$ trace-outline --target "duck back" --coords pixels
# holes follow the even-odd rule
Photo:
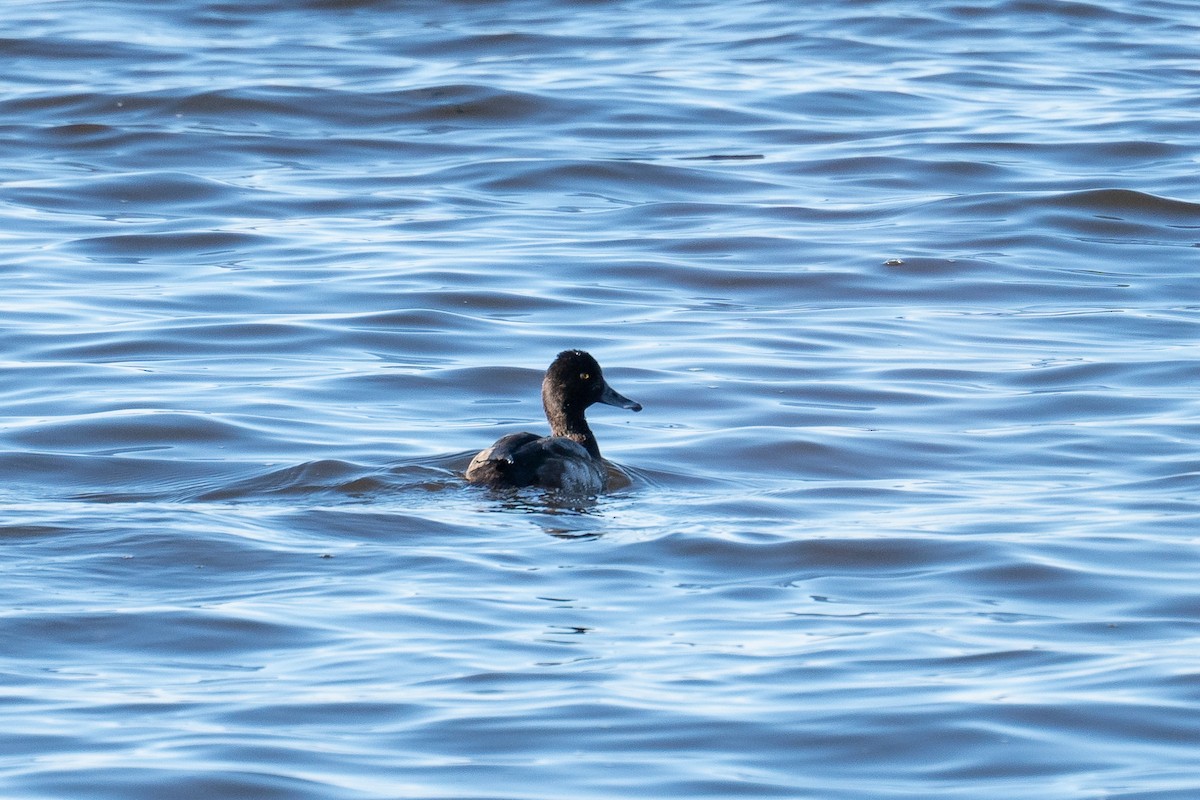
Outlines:
[[[602,491],[606,482],[606,471],[602,462],[592,457],[584,446],[566,437],[541,437],[527,432],[506,435],[474,458],[466,471],[466,477],[469,482],[495,488],[537,486],[565,491],[575,494],[593,494]]]

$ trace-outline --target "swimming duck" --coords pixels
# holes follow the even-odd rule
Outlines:
[[[599,365],[591,355],[580,349],[560,352],[546,372],[542,386],[543,406],[552,431],[549,437],[527,432],[508,434],[474,457],[466,471],[466,479],[470,482],[496,488],[536,486],[555,489],[574,494],[594,494],[603,490],[607,481],[607,471],[594,436],[583,414],[588,407],[598,402],[638,412],[643,407],[613,390],[605,381]]]

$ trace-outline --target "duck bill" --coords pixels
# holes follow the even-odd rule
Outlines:
[[[599,402],[609,405],[638,412],[642,410],[642,406],[638,403],[622,395],[614,390],[606,383],[603,392],[599,398]]]

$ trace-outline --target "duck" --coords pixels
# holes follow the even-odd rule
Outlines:
[[[550,426],[550,436],[527,432],[507,434],[473,457],[465,473],[467,482],[495,489],[537,487],[578,495],[593,495],[602,492],[607,484],[608,470],[601,456],[597,441],[585,418],[585,410],[597,402],[640,413],[642,405],[616,392],[607,382],[596,359],[584,350],[572,349],[559,353],[546,371],[541,391],[544,410]]]

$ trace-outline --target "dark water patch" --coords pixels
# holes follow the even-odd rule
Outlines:
[[[217,181],[184,173],[160,173],[148,172],[99,177],[55,187],[32,187],[15,193],[15,198],[27,205],[44,208],[90,210],[107,207],[111,213],[157,212],[166,215],[179,215],[189,210],[210,209],[221,201],[232,202],[231,195],[248,194],[247,190]]]
[[[64,533],[69,529],[62,527],[51,525],[36,524],[30,525],[17,523],[0,525],[0,540],[16,540],[30,538],[53,537]]]
[[[502,194],[551,193],[582,197],[595,196],[622,203],[662,199],[666,197],[687,198],[700,193],[724,194],[759,190],[755,182],[733,177],[724,172],[644,162],[608,160],[556,162],[552,160],[539,159],[534,161],[514,161],[477,163],[440,172],[436,176],[442,183],[471,184],[481,189]]]
[[[453,288],[448,286],[444,288],[406,293],[403,300],[414,307],[354,316],[349,322],[352,326],[366,330],[419,332],[452,331],[484,327],[471,322],[481,316],[493,319],[507,319],[547,314],[556,315],[580,314],[584,305],[569,297],[557,297],[550,293],[533,295],[514,292],[503,289]],[[470,274],[450,275],[440,281],[449,284],[470,281]]]
[[[9,488],[26,496],[32,491],[41,499],[79,497],[102,502],[121,502],[141,500],[170,502],[192,496],[198,487],[209,481],[231,480],[242,468],[235,464],[226,469],[203,463],[164,459],[137,455],[141,453],[171,452],[186,442],[187,437],[177,438],[172,434],[166,442],[151,444],[116,441],[98,442],[92,437],[79,432],[87,428],[86,423],[76,420],[72,422],[49,424],[49,431],[64,436],[63,446],[78,448],[81,452],[44,452],[28,445],[19,450],[9,449],[0,454],[0,463],[4,468]],[[35,426],[32,430],[16,435],[38,439],[41,426]],[[107,448],[121,455],[98,455],[93,451]],[[199,448],[208,446],[202,439]]]
[[[328,783],[278,775],[269,771],[234,767],[214,771],[204,775],[192,775],[147,764],[132,765],[127,762],[120,766],[97,766],[67,770],[57,769],[51,774],[35,771],[30,775],[22,776],[21,783],[31,791],[53,795],[120,800],[151,800],[162,797],[164,792],[177,796],[201,796],[218,800],[249,797],[285,800],[310,798],[314,800],[362,797],[357,794]]]
[[[201,492],[195,499],[202,502],[278,502],[279,498],[290,497],[306,503],[329,502],[367,502],[411,491],[434,492],[455,490],[463,485],[460,476],[450,469],[432,464],[407,465],[385,468],[363,466],[337,460],[323,460],[272,470]]]
[[[1200,229],[1200,204],[1136,191],[1121,189],[1101,189],[1070,194],[1043,201],[1047,205],[1071,210],[1096,217],[1130,221],[1141,221],[1166,227],[1183,227],[1189,229]]]
[[[1189,146],[1175,142],[1151,140],[1132,140],[1114,141],[1085,138],[1069,142],[1020,139],[1000,142],[994,138],[961,141],[953,140],[943,143],[943,147],[964,157],[971,156],[1011,170],[1018,166],[1037,164],[1042,168],[1032,176],[1039,183],[1047,177],[1081,174],[1091,176],[1099,164],[1108,175],[1130,172],[1154,171],[1188,155],[1193,150]],[[960,85],[964,80],[956,75],[952,81]],[[1049,175],[1040,175],[1043,170]]]
[[[81,125],[101,125],[120,130],[190,132],[227,139],[232,134],[269,134],[282,140],[274,146],[285,146],[289,139],[319,135],[323,126],[339,130],[339,136],[375,131],[393,135],[400,130],[426,133],[476,127],[513,127],[525,124],[558,124],[568,120],[594,118],[593,109],[581,100],[559,95],[541,95],[482,85],[442,85],[381,92],[355,91],[278,83],[186,91],[173,88],[154,91],[140,90],[117,94],[69,93],[10,99],[0,105],[17,119],[35,115],[61,129]]]
[[[351,495],[371,490],[373,482],[362,474],[362,468],[346,462],[331,460],[324,460],[273,471],[266,475],[256,477],[236,487],[229,487],[200,496],[200,500],[226,500],[249,494],[268,492],[272,494],[295,494],[308,495],[326,489]]]
[[[1039,365],[1040,368],[1014,372],[1002,378],[1005,385],[1043,390],[1054,389],[1077,391],[1089,388],[1109,388],[1115,392],[1158,387],[1169,391],[1178,386],[1177,381],[1180,376],[1194,375],[1200,379],[1200,364],[1169,359],[1163,360],[1104,362],[1050,363]]]
[[[457,520],[452,518],[442,519],[405,513],[401,510],[388,511],[365,506],[361,507],[308,509],[293,514],[287,523],[289,528],[330,543],[381,542],[410,542],[424,540],[454,548],[458,547],[456,537],[463,533]],[[425,561],[425,554],[414,553],[413,564]],[[464,558],[474,558],[470,550],[464,552]],[[431,556],[430,561],[442,563],[441,559]],[[497,521],[499,527],[503,521]]]
[[[406,123],[423,125],[431,132],[462,129],[519,127],[524,124],[560,124],[567,120],[591,117],[594,109],[577,99],[568,99],[562,96],[525,93],[484,86],[440,86],[419,90],[421,100],[413,104],[400,118]]]
[[[422,706],[413,704],[407,706],[390,701],[374,703],[363,701],[336,702],[305,701],[297,699],[268,708],[256,709],[233,709],[221,716],[226,724],[251,727],[268,726],[285,726],[293,728],[319,728],[339,724],[349,718],[358,719],[362,725],[374,728],[384,727],[410,721],[414,716],[421,717],[428,715]]]
[[[82,145],[96,146],[104,144],[110,144],[112,140],[122,136],[123,132],[111,126],[95,123],[74,123],[54,126],[44,130],[47,134],[54,137],[58,137],[67,142]]]
[[[971,585],[984,597],[1002,597],[1012,600],[1023,600],[1037,604],[1054,603],[1056,608],[1063,609],[1076,605],[1087,607],[1096,617],[1103,618],[1106,607],[1119,607],[1124,601],[1119,592],[1114,590],[1121,582],[1111,578],[1106,583],[1094,572],[1066,565],[1025,562],[1015,562],[981,569],[969,568]]]
[[[931,181],[943,181],[948,189],[961,187],[961,182],[987,181],[991,185],[1015,174],[1014,170],[1006,165],[967,160],[931,162],[891,157],[871,156],[861,157],[828,159],[806,162],[786,167],[787,171],[821,176],[839,180],[866,179],[868,185],[884,188],[909,188],[920,189],[928,186]]]
[[[1069,233],[1074,225],[1082,224],[1087,220],[1104,220],[1134,223],[1162,231],[1173,229],[1191,230],[1200,223],[1200,208],[1194,204],[1125,190],[1099,190],[1091,191],[1032,195],[1024,194],[974,195],[935,201],[940,215],[952,217],[967,215],[976,220],[1006,221],[1011,220],[1043,220],[1054,227],[1064,227]]]
[[[690,201],[663,201],[643,203],[635,206],[604,211],[606,221],[616,225],[625,225],[648,233],[656,230],[686,232],[688,223],[702,226],[714,219],[735,217],[751,230],[771,229],[779,238],[787,238],[788,228],[779,225],[821,225],[854,224],[877,220],[880,214],[879,207],[867,208],[859,206],[824,207],[820,205],[802,206],[776,203],[752,204],[748,209],[746,204]],[[798,240],[806,234],[797,230],[792,236]]]
[[[956,460],[962,457],[961,446],[934,439],[899,439],[886,434],[855,431],[823,436],[791,429],[750,426],[738,430],[700,437],[697,447],[681,447],[684,454],[693,454],[689,460],[703,462],[703,452],[720,452],[721,460],[710,467],[731,475],[765,474],[788,480],[869,479],[898,478],[926,474],[930,464]]]
[[[289,349],[297,350],[320,337],[319,326],[295,323],[247,322],[206,322],[165,320],[146,324],[122,326],[115,331],[93,333],[86,337],[61,333],[45,337],[39,343],[39,356],[43,359],[123,364],[131,362],[139,363],[178,359],[184,356],[220,355],[250,357],[254,355]],[[142,376],[129,376],[133,380]]]
[[[914,93],[877,90],[859,90],[853,91],[824,89],[804,92],[772,99],[772,105],[809,118],[828,118],[833,119],[852,118],[858,121],[875,117],[886,119],[934,111],[939,102],[929,98],[924,98]]]
[[[160,60],[165,56],[159,49],[127,42],[108,40],[93,40],[71,36],[33,36],[26,38],[0,38],[0,53],[4,58],[23,61],[46,61],[51,63],[88,61],[105,62],[120,64],[150,60]]]
[[[34,118],[56,126],[81,124],[96,125],[110,125],[119,129],[129,122],[124,97],[108,95],[97,92],[71,92],[67,93],[46,94],[12,98],[0,102],[0,108],[18,118]],[[133,111],[137,106],[130,105],[129,111]]]
[[[210,656],[220,653],[236,657],[258,652],[294,648],[304,640],[292,626],[208,612],[155,610],[151,612],[47,614],[30,611],[6,617],[0,624],[6,639],[14,645],[14,653],[36,654],[37,658],[70,659],[73,651],[84,648],[93,653],[135,651],[146,657],[172,660],[182,653]]]
[[[105,455],[172,449],[178,447],[195,447],[230,446],[244,436],[241,426],[231,420],[204,414],[150,410],[129,409],[109,413],[89,415],[50,422],[33,422],[8,433],[7,438],[15,444],[27,447],[34,451],[59,451]]]
[[[1164,789],[1147,792],[1136,791],[1131,793],[1117,793],[1112,795],[1113,800],[1186,800],[1194,790],[1190,789],[1177,790]],[[1179,780],[1183,782],[1190,780],[1187,771],[1183,770],[1178,775]],[[1162,782],[1167,783],[1172,779],[1168,777]]]
[[[599,48],[634,48],[661,43],[662,39],[651,37],[638,38],[609,36],[603,37],[548,34],[518,30],[504,32],[449,36],[438,33],[407,43],[404,52],[412,57],[439,58],[451,51],[457,59],[485,58],[491,60],[535,56],[542,57],[547,53],[554,53],[562,57],[573,51],[587,54]]]
[[[701,156],[686,157],[681,160],[715,161],[737,161],[760,160],[766,157],[761,154],[743,154],[730,153],[726,154],[713,154]]]
[[[1111,8],[1093,3],[1075,2],[1049,3],[1042,0],[1010,0],[986,11],[990,16],[1001,17],[1013,14],[1028,19],[1041,21],[1054,20],[1073,25],[1082,20],[1093,21],[1109,21],[1122,25],[1140,25],[1160,21],[1159,17],[1142,13],[1135,13],[1125,9]]]
[[[651,542],[623,545],[614,557],[614,562],[656,564],[661,556],[668,556],[676,571],[693,570],[697,573],[726,576],[731,581],[752,576],[758,580],[785,581],[813,575],[866,573],[873,574],[883,571],[909,573],[916,571],[944,569],[951,565],[971,562],[981,545],[947,540],[884,538],[843,539],[806,539],[788,540],[783,536],[759,542],[720,539],[700,534],[673,534]]]
[[[1123,485],[1113,486],[1114,491],[1124,488],[1158,498],[1150,503],[1150,507],[1159,509],[1165,514],[1169,511],[1164,502],[1166,498],[1174,497],[1185,501],[1175,511],[1189,511],[1194,514],[1198,510],[1195,504],[1190,502],[1193,491],[1200,483],[1200,469],[1188,469],[1198,466],[1194,463],[1179,462],[1171,460],[1156,470],[1169,473]]]
[[[236,260],[247,252],[264,246],[272,240],[261,235],[217,230],[187,230],[98,236],[74,240],[70,244],[71,249],[100,261],[116,259],[151,259],[189,263],[222,263]]]
[[[1039,390],[1020,398],[998,398],[987,405],[987,414],[994,423],[1022,421],[1034,424],[1059,422],[1083,424],[1103,420],[1139,419],[1169,411],[1178,404],[1170,401],[1125,396],[1112,392],[1091,392],[1079,389],[1068,390],[1049,388]]]

